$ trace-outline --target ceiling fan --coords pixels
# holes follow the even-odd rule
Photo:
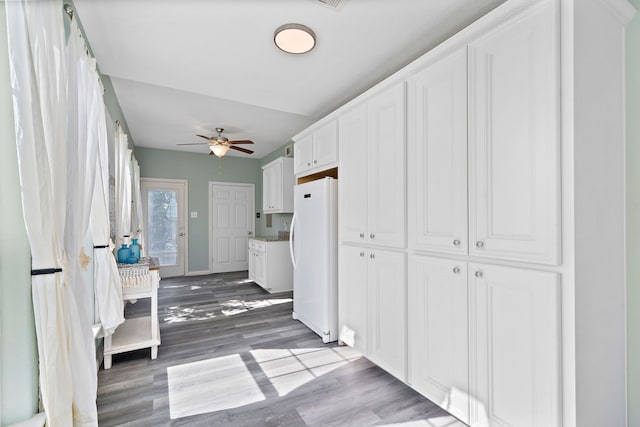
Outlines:
[[[205,139],[207,139],[210,151],[210,155],[214,155],[218,157],[222,157],[227,153],[229,149],[232,149],[249,154],[253,154],[253,151],[242,147],[237,147],[238,144],[253,144],[253,142],[249,140],[241,140],[231,141],[227,138],[222,136],[223,128],[216,128],[217,136],[209,137],[202,135],[195,135]],[[184,143],[182,144],[175,144],[178,145],[202,145],[206,143]]]

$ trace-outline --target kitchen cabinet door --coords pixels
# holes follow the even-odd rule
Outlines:
[[[357,243],[364,243],[368,234],[368,199],[367,154],[366,103],[351,109],[339,118],[340,177],[338,181],[339,189],[338,195],[339,199],[339,233],[341,241]]]
[[[412,122],[409,138],[408,175],[410,248],[467,255],[468,249],[467,188],[467,55],[465,47],[421,71],[410,79],[410,103]]]
[[[368,188],[368,225],[367,234],[371,244],[402,248],[406,246],[406,103],[405,83],[401,82],[370,99],[367,105],[367,150],[366,162],[368,170],[366,183]]]
[[[408,297],[408,340],[409,382],[413,388],[464,422],[469,423],[468,338],[468,313],[467,262],[413,255],[409,260]]]
[[[557,273],[504,267],[493,265],[469,264],[470,352],[470,388],[472,397],[470,421],[472,426],[530,426],[547,427],[560,426],[562,422],[560,406],[561,394],[561,350],[560,297],[559,278]]]
[[[293,189],[294,185],[293,164],[293,158],[281,157],[263,166],[263,211],[266,213],[288,213],[293,212]]]
[[[294,159],[294,173],[298,174],[307,170],[311,169],[313,164],[313,134],[309,134],[301,139],[295,142]]]
[[[470,247],[471,255],[558,265],[560,261],[560,200],[559,57],[558,26],[555,2],[545,1],[494,29],[481,38],[469,44],[469,89]]]
[[[266,260],[267,260],[265,251],[254,251],[254,281],[258,284],[263,287],[267,286],[266,281],[266,273],[267,267]]]
[[[341,245],[339,257],[340,261],[339,266],[339,320],[340,340],[360,351],[366,356],[368,352],[367,343],[368,320],[367,313],[367,281],[368,255],[365,249],[353,246]]]
[[[366,254],[368,265],[367,271],[368,291],[368,358],[373,362],[402,381],[406,381],[406,337],[407,333],[406,314],[406,254],[376,249],[369,249]]]
[[[313,132],[313,167],[315,168],[335,163],[338,159],[338,141],[337,122],[332,120]]]
[[[255,251],[253,248],[249,248],[248,251],[248,278],[253,281],[255,282]]]

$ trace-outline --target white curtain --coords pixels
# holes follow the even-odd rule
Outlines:
[[[143,215],[140,182],[140,169],[139,164],[135,156],[132,156],[132,215],[131,230],[139,240],[139,244],[142,245],[144,240],[143,231]],[[145,252],[145,247],[142,247],[142,252],[143,256]]]
[[[115,202],[116,214],[116,237],[118,245],[129,241],[125,237],[131,235],[131,184],[132,180],[131,173],[131,150],[128,149],[128,138],[119,124],[116,131],[115,150],[115,176],[116,198]]]
[[[38,346],[41,400],[48,426],[97,425],[95,399],[90,396],[80,397],[83,391],[75,389],[79,377],[73,371],[84,370],[84,359],[78,360],[78,351],[81,347],[85,354],[91,353],[77,327],[80,322],[77,305],[68,279],[70,271],[64,247],[64,239],[67,205],[67,112],[67,70],[61,0],[51,0],[46,2],[18,1],[6,2],[8,39],[17,148],[24,218],[32,253],[32,293]],[[89,391],[94,384],[84,384]]]

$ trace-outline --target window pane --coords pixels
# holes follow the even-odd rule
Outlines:
[[[178,248],[177,243],[178,216],[177,211],[177,193],[174,191],[148,190],[148,225],[149,229],[148,236],[148,245],[147,252],[150,257],[158,257],[161,265],[165,266],[172,265],[176,265],[177,261]]]

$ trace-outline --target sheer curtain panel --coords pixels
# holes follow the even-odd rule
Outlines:
[[[23,1],[6,1],[8,42],[18,158],[24,218],[32,254],[32,292],[39,358],[39,378],[41,401],[49,426],[97,426],[94,380],[83,383],[79,378],[89,375],[85,372],[74,375],[75,371],[84,370],[84,362],[78,363],[78,351],[81,347],[86,357],[90,357],[86,342],[76,326],[80,323],[77,304],[69,280],[70,269],[64,246],[67,203],[68,110],[67,99],[68,72],[66,59],[62,4],[60,0],[51,0],[45,2]],[[88,396],[80,397],[86,391]]]
[[[116,220],[116,236],[118,245],[128,242],[127,236],[131,233],[131,179],[131,150],[128,149],[128,138],[119,124],[116,131],[115,152],[115,182],[116,192],[115,196]]]

